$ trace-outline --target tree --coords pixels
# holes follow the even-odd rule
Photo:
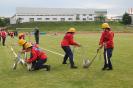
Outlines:
[[[6,26],[10,24],[10,18],[4,18],[4,22]]]
[[[3,27],[4,27],[4,23],[3,19],[0,18],[0,26]]]
[[[106,18],[106,17],[102,15],[98,15],[100,16],[95,17],[95,20],[99,22],[105,22]]]
[[[0,26],[4,27],[5,26],[6,26],[10,24],[10,19],[8,18],[0,18]]]
[[[131,24],[132,20],[131,16],[127,13],[124,14],[122,20],[124,25],[125,24],[126,25]]]

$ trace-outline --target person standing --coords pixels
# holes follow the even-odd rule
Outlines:
[[[0,43],[1,41],[1,32],[2,32],[0,28]]]
[[[19,39],[25,39],[25,34],[23,33],[19,33],[18,36]]]
[[[63,64],[67,64],[67,60],[69,56],[70,66],[72,68],[77,68],[77,66],[75,66],[73,58],[73,53],[70,47],[70,45],[71,45],[75,46],[80,47],[80,44],[76,43],[73,38],[74,34],[75,34],[76,30],[75,28],[70,28],[65,35],[62,41],[61,42],[61,46],[65,53],[64,59],[62,63]]]
[[[39,34],[39,28],[37,26],[34,31],[34,33],[36,44],[39,44],[39,36],[40,32]]]
[[[7,34],[5,30],[3,28],[1,33],[2,41],[2,45],[5,46],[5,43]]]
[[[18,36],[18,31],[16,29],[14,32],[14,36]]]
[[[104,48],[104,65],[102,69],[103,70],[112,70],[113,68],[111,61],[112,54],[114,46],[114,42],[113,37],[114,39],[114,33],[111,29],[108,23],[103,23],[102,26],[103,32],[102,32],[99,44],[100,46],[98,50],[102,48],[103,46]]]
[[[14,38],[14,32],[10,32],[11,39],[12,38]]]

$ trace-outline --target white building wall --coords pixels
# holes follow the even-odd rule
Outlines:
[[[34,18],[34,21],[43,21],[41,22],[47,21],[76,21],[76,15],[72,15],[74,16],[16,16],[16,19],[22,18],[22,19],[20,23],[26,22],[30,22],[30,18]],[[82,14],[78,17],[81,18],[77,21],[94,21],[94,16],[88,16],[90,15],[83,16]],[[42,20],[37,20],[40,18]],[[63,19],[64,18],[64,20],[60,20]],[[50,20],[48,20],[48,19],[49,19]]]
[[[132,25],[133,23],[133,14],[130,15],[132,19]]]
[[[47,22],[54,21],[52,22],[57,21],[93,21],[95,20],[95,16],[97,16],[95,10],[89,9],[58,9],[52,8],[50,9],[46,8],[42,9],[34,8],[19,8],[16,10],[16,14],[15,17],[10,19],[11,24],[13,24],[17,22],[18,20],[16,19],[19,19],[20,24],[21,23],[26,22],[30,22],[31,20],[34,21]],[[107,15],[106,10],[102,10],[106,12],[105,13],[101,12],[101,14]],[[78,17],[79,19],[76,18]],[[99,15],[99,12],[98,13]]]
[[[63,18],[66,19],[63,21],[71,21],[76,21],[76,17],[74,15],[72,16],[16,16],[16,19],[22,18],[22,19],[20,23],[26,22],[30,22],[29,18],[30,20],[30,18],[34,18],[34,21],[39,21],[44,22],[44,21],[48,22],[53,21],[62,21],[64,20],[60,20]],[[38,20],[38,18],[41,18],[41,20]],[[49,20],[46,19],[50,18],[49,19]],[[71,19],[72,20],[70,20],[70,19]]]
[[[10,24],[16,24],[16,16],[14,16],[10,18]]]
[[[16,19],[14,18],[10,18],[10,24],[16,24]]]

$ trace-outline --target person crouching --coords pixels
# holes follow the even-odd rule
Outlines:
[[[50,71],[50,65],[45,65],[45,64],[47,61],[47,57],[45,53],[39,49],[34,47],[33,47],[31,43],[26,43],[24,47],[25,47],[26,51],[26,52],[30,52],[31,54],[30,53],[30,58],[25,60],[27,61],[25,62],[30,63],[32,63],[32,71],[38,70],[41,69],[47,69],[45,70]]]

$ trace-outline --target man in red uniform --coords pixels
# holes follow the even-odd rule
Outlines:
[[[14,32],[10,32],[11,39],[12,38],[14,38]]]
[[[18,38],[21,39],[25,39],[25,34],[23,33],[19,33]]]
[[[75,66],[73,59],[73,52],[71,50],[70,45],[72,45],[80,47],[80,44],[76,43],[73,39],[74,33],[75,35],[76,29],[74,28],[70,28],[65,35],[62,41],[61,42],[61,46],[65,53],[64,59],[62,64],[68,64],[66,62],[69,56],[70,65],[71,63],[71,68],[77,68],[77,66]]]
[[[0,43],[1,41],[1,28],[0,30]]]
[[[28,63],[32,63],[32,70],[35,71],[33,70],[37,70],[41,69],[46,68],[47,71],[50,71],[50,65],[45,65],[43,64],[47,62],[47,57],[45,53],[38,48],[32,47],[33,46],[29,43],[26,43],[24,46],[26,50],[26,52],[30,52],[31,54],[29,59],[26,59],[27,64]]]
[[[112,70],[113,69],[111,61],[112,54],[114,46],[114,41],[113,40],[114,36],[114,32],[112,32],[110,27],[108,23],[104,23],[102,24],[102,28],[104,31],[102,33],[99,44],[100,45],[99,49],[102,49],[100,48],[104,47],[104,68],[103,66],[102,70],[107,70],[105,69],[109,70]]]
[[[2,45],[5,46],[5,43],[7,34],[5,30],[3,29],[1,33],[2,41]]]

